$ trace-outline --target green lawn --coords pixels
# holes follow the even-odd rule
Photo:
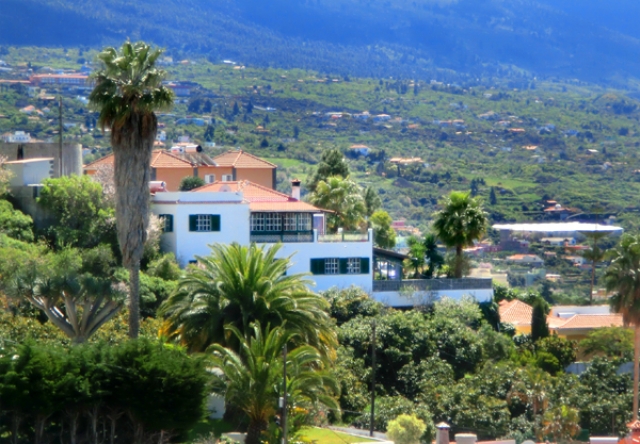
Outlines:
[[[310,427],[308,428],[303,428],[301,432],[302,438],[303,440],[317,444],[346,444],[368,442],[373,442],[373,440],[363,437],[351,435],[323,428]]]
[[[218,437],[223,433],[234,431],[233,425],[230,424],[222,420],[210,419],[204,419],[194,427],[189,434],[187,442],[193,442],[202,438],[208,437],[212,434]]]

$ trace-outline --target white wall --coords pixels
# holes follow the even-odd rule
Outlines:
[[[40,159],[26,160],[8,162],[5,165],[6,169],[12,172],[12,176],[10,180],[10,186],[14,187],[30,185],[42,183],[43,180],[52,177],[53,159],[51,158],[44,158]]]
[[[308,277],[317,283],[313,289],[315,291],[325,291],[332,287],[345,288],[356,285],[371,293],[373,277],[373,254],[372,233],[369,233],[369,241],[357,242],[339,242],[291,243],[284,243],[277,257],[286,257],[294,254],[291,260],[293,264],[288,273],[292,274],[301,273],[310,273],[310,259],[331,258],[369,258],[369,273],[354,275],[313,275]]]
[[[242,195],[235,193],[206,193],[169,192],[165,193],[157,193],[154,198],[152,210],[154,214],[173,214],[173,232],[163,234],[161,244],[164,251],[173,251],[181,267],[187,266],[190,260],[194,260],[196,255],[201,256],[207,256],[211,253],[209,245],[217,243],[228,243],[237,242],[245,245],[249,243],[250,214],[248,204],[242,202]],[[220,232],[189,232],[189,218],[190,214],[220,214]]]
[[[425,291],[417,291],[410,298],[397,292],[373,292],[372,297],[376,300],[392,307],[409,307],[423,305],[427,303],[433,302],[445,296],[455,300],[459,300],[466,295],[471,295],[479,302],[490,301],[493,297],[493,289],[484,289],[474,290],[469,289],[465,290],[447,290]]]
[[[173,214],[173,232],[162,234],[161,245],[163,251],[173,251],[181,267],[187,266],[190,260],[194,260],[196,256],[208,256],[210,252],[209,245],[216,243],[228,244],[234,242],[244,245],[250,244],[250,216],[249,205],[242,201],[242,193],[223,193],[162,192],[154,195],[152,210],[155,215],[166,214]],[[345,288],[354,285],[360,286],[368,292],[372,290],[373,270],[373,235],[370,231],[367,242],[325,242],[283,243],[277,257],[292,257],[292,267],[288,270],[289,274],[310,273],[311,259],[328,258],[369,258],[369,273],[354,275],[313,275],[308,278],[315,282],[314,291],[323,291],[332,287]],[[190,214],[220,214],[221,228],[220,232],[189,232],[189,218]],[[261,244],[269,247],[273,244]]]

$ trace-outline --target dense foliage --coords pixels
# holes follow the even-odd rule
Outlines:
[[[138,443],[153,439],[155,443],[178,439],[202,417],[208,377],[203,362],[175,348],[143,339],[112,346],[101,343],[73,347],[24,345],[3,347],[0,352],[0,398],[3,402],[0,417],[0,434],[8,436],[11,443],[36,442],[89,442]]]

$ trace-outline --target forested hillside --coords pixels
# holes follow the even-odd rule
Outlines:
[[[81,2],[66,0],[5,0],[0,11],[0,45],[97,46],[106,43],[117,43],[127,37],[146,40],[167,47],[176,54],[202,54],[215,62],[231,58],[255,66],[311,69],[343,75],[432,79],[458,81],[478,77],[531,78],[535,76],[569,78],[635,88],[634,78],[640,77],[640,37],[628,21],[620,17],[632,17],[637,7],[627,2],[609,3],[605,14],[596,7],[583,9],[570,0],[558,2],[520,0],[422,0],[410,2],[392,2],[380,0],[325,0],[291,1],[229,0],[214,2],[199,0],[142,0],[134,3],[121,0],[88,0]]]

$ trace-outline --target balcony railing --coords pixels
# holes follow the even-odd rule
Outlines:
[[[313,231],[279,232],[266,232],[259,231],[250,233],[250,242],[261,243],[276,243],[280,242],[285,243],[310,243],[314,242],[314,236]]]
[[[364,233],[360,232],[345,232],[339,231],[338,233],[332,234],[328,234],[318,235],[318,242],[323,242],[327,243],[334,242],[369,242],[369,231]]]
[[[483,290],[492,288],[492,279],[472,278],[464,278],[460,279],[427,279],[405,280],[373,280],[373,292],[398,292],[402,290],[427,291],[460,290]]]

